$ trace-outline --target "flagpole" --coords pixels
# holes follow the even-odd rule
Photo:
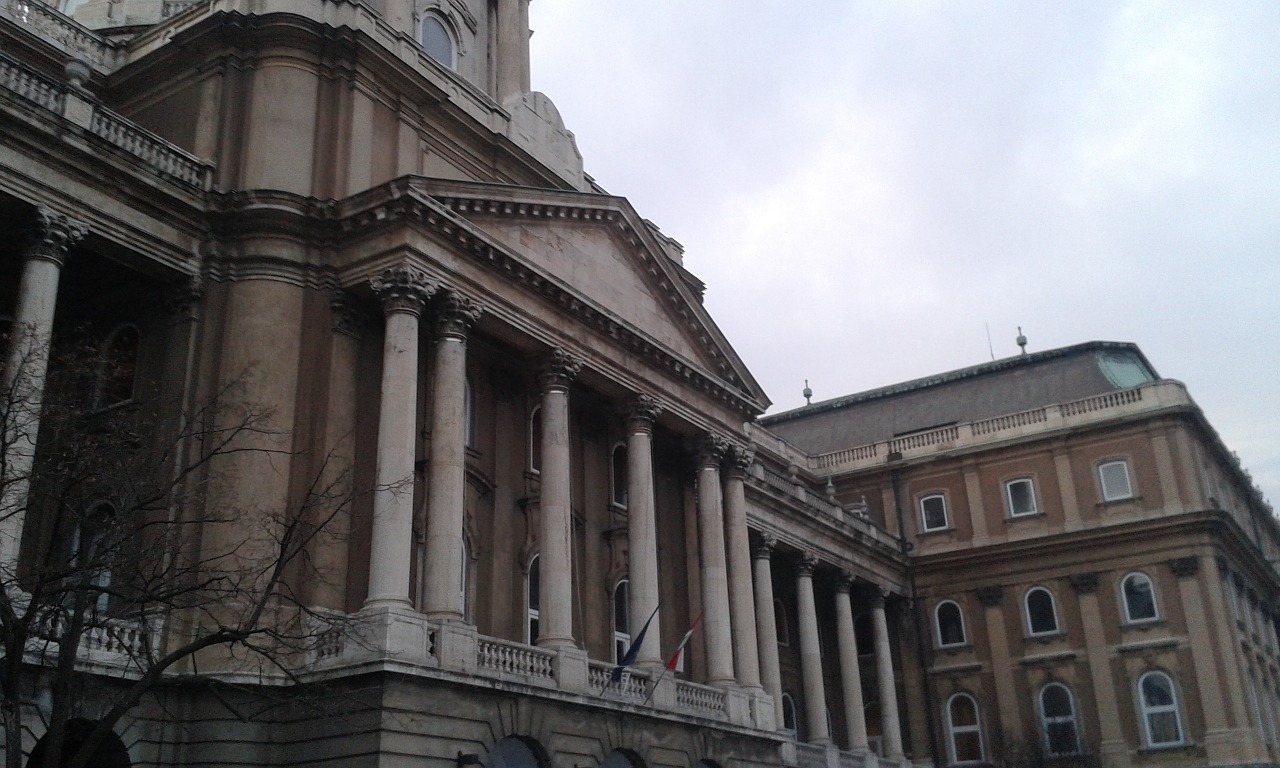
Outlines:
[[[605,681],[597,696],[601,696],[617,678],[620,683],[622,674],[626,669],[634,664],[645,638],[648,628],[660,607],[660,602],[655,608],[640,630],[640,631]]]

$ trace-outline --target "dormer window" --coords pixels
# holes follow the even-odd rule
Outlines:
[[[447,22],[439,15],[429,11],[423,17],[420,25],[419,36],[419,41],[427,55],[442,65],[451,69],[456,69],[456,45],[454,37]]]

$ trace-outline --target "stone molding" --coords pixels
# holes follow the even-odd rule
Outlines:
[[[555,348],[542,360],[538,374],[538,380],[543,391],[559,389],[567,389],[582,367],[582,361],[560,348]]]
[[[847,595],[851,593],[856,578],[852,572],[845,570],[841,570],[834,579],[835,587],[837,594],[842,594]]]
[[[48,261],[62,268],[68,251],[78,243],[88,232],[88,225],[44,206],[39,206],[36,210],[33,234],[25,254],[26,258]]]
[[[449,339],[465,340],[471,328],[484,312],[480,304],[453,290],[448,290],[438,300],[438,304],[435,309],[435,321],[433,327],[434,338],[438,340]]]
[[[801,557],[796,565],[797,576],[812,578],[818,564],[818,559],[816,555],[805,552]]]
[[[439,283],[429,278],[421,271],[408,265],[401,265],[388,269],[369,279],[369,286],[380,299],[385,314],[405,313],[420,315],[428,299],[440,289]]]
[[[195,310],[203,301],[207,293],[207,282],[202,274],[193,274],[170,285],[164,298],[165,309],[171,314],[180,316],[182,319],[191,320],[195,318]]]
[[[724,457],[724,466],[727,477],[744,479],[755,460],[755,451],[746,446],[730,443]]]
[[[717,435],[708,432],[693,443],[693,452],[697,461],[698,470],[713,468],[718,470],[720,465],[729,449],[728,441]]]

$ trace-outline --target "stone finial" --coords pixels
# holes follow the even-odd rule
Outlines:
[[[1001,603],[1003,594],[1003,587],[999,586],[988,586],[977,588],[975,592],[980,604],[985,608],[990,608],[999,607]]]
[[[440,287],[439,283],[429,278],[422,271],[407,265],[400,265],[383,271],[369,280],[370,287],[381,301],[385,314],[402,313],[420,314],[426,302]]]
[[[450,338],[465,339],[470,329],[483,313],[483,307],[478,303],[452,289],[441,295],[436,306],[434,332],[436,339]]]
[[[651,432],[653,425],[663,410],[661,405],[655,398],[641,393],[624,406],[623,413],[629,433],[644,432]]]
[[[1189,578],[1193,577],[1197,574],[1199,567],[1199,559],[1193,556],[1191,557],[1178,558],[1168,561],[1168,564],[1174,574],[1178,578]]]
[[[754,545],[753,550],[753,557],[756,559],[770,559],[778,543],[777,537],[771,534],[765,533],[759,536]]]
[[[541,386],[545,390],[558,388],[566,389],[582,367],[582,361],[560,348],[555,348],[543,360],[540,367],[538,376]]]
[[[1083,595],[1096,593],[1099,581],[1097,573],[1089,572],[1071,575],[1068,579],[1071,586],[1077,594]]]
[[[801,557],[796,566],[798,576],[803,577],[812,577],[818,563],[818,559],[816,555],[806,552]]]
[[[88,225],[78,221],[44,206],[39,206],[36,210],[34,231],[26,253],[28,257],[52,262],[60,267],[64,262],[67,252],[88,233]]]

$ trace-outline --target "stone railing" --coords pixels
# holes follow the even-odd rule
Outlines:
[[[547,681],[555,681],[556,652],[490,637],[480,637],[477,641],[477,670],[479,674],[496,674],[501,677],[508,677],[512,676]]]
[[[61,113],[64,108],[64,96],[62,88],[48,80],[22,67],[12,60],[5,57],[0,59],[0,86],[50,111]]]
[[[104,38],[74,21],[41,0],[0,0],[0,18],[6,18],[75,58],[79,59],[100,70],[108,70],[114,67],[118,58],[118,48]]]
[[[721,689],[681,680],[676,680],[676,704],[679,709],[698,715],[720,719],[724,719],[728,716],[725,692]]]
[[[150,644],[149,634],[152,630],[142,620],[123,618],[106,618],[98,616],[87,620],[87,626],[83,627],[76,657],[81,661],[89,661],[121,668],[146,666],[145,660]],[[32,636],[27,647],[28,652],[40,657],[49,658],[57,655],[59,641],[66,629],[67,616],[63,612],[57,611],[45,615],[33,628]]]
[[[589,665],[588,678],[588,691],[607,697],[643,703],[648,697],[649,676],[636,670],[629,669],[624,671],[619,681],[615,683],[611,682],[610,677],[615,665],[591,661]]]
[[[879,442],[808,457],[808,468],[827,473],[860,469],[884,463],[890,454],[899,453],[904,458],[927,455],[936,451],[981,444],[1077,427],[1138,412],[1178,406],[1189,406],[1193,403],[1180,382],[1165,380],[1065,403],[1013,413],[978,421],[952,425]]]
[[[824,746],[799,742],[795,743],[796,763],[799,768],[827,768],[827,750]]]

